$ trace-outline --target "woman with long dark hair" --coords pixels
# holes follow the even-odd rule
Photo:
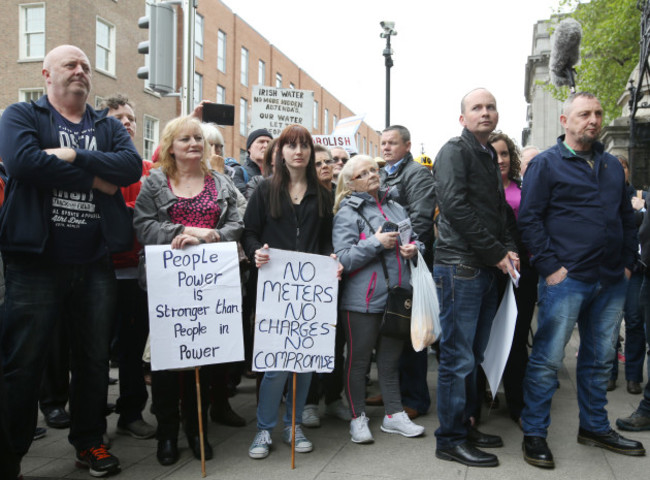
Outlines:
[[[331,246],[333,194],[320,184],[316,172],[313,140],[308,130],[300,125],[292,125],[285,128],[277,140],[277,149],[274,159],[274,175],[263,180],[250,198],[244,219],[245,229],[242,241],[248,256],[258,269],[272,261],[267,248],[273,248],[317,254],[329,254],[333,251]],[[257,414],[258,431],[249,450],[250,458],[265,458],[269,454],[271,442],[270,434],[277,422],[278,410],[290,371],[270,371],[265,373],[260,386]],[[296,399],[292,394],[292,388],[288,393],[284,421],[283,442],[291,444],[291,410],[295,401],[296,419],[295,450],[302,453],[310,452],[313,448],[312,444],[304,435],[301,428],[302,414],[311,379],[311,373],[298,373],[297,379]]]

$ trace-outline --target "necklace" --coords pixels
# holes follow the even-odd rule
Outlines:
[[[300,200],[304,195],[308,186],[300,184],[294,185],[292,183],[292,188],[289,190],[292,190],[291,195],[292,200],[296,202]]]

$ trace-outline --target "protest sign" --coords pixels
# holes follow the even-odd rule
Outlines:
[[[183,249],[172,249],[169,245],[145,246],[150,327],[151,361],[153,370],[176,369],[244,360],[241,308],[241,287],[237,246],[234,242],[223,242],[187,247]]]
[[[299,124],[312,131],[314,95],[313,91],[284,88],[275,88],[256,84],[253,88],[253,98],[251,118],[251,130],[265,128],[276,138],[286,126],[293,124]]]
[[[334,352],[337,309],[338,281],[336,277],[337,261],[330,257],[269,248],[270,261],[259,269],[258,277],[253,359],[253,371],[331,372],[334,367]]]
[[[324,146],[328,148],[332,148],[339,147],[344,149],[350,154],[354,153],[358,153],[355,139],[353,135],[312,135],[313,140],[315,144],[319,144]]]

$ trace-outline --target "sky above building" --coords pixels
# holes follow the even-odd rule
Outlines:
[[[365,120],[373,129],[382,130],[385,125],[386,72],[383,54],[386,42],[380,37],[382,20],[394,21],[398,34],[391,39],[394,65],[391,71],[391,124],[402,124],[411,130],[413,154],[419,154],[423,145],[426,153],[433,157],[448,139],[459,134],[460,98],[475,87],[487,87],[496,97],[500,118],[498,128],[520,143],[522,130],[526,125],[526,104],[524,96],[525,64],[532,51],[533,27],[537,21],[549,18],[559,6],[559,0],[491,0],[439,1],[332,0],[321,2],[298,0],[222,0],[239,16],[354,112],[366,115]]]

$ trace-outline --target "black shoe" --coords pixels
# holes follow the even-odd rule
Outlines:
[[[499,465],[498,458],[492,454],[484,452],[472,446],[469,442],[467,442],[452,448],[443,450],[439,449],[436,450],[436,456],[437,458],[449,461],[455,461],[467,466],[482,467],[495,467]]]
[[[619,435],[618,433],[611,429],[607,432],[601,434],[588,431],[580,428],[577,439],[578,443],[586,445],[601,447],[616,453],[633,456],[645,456],[645,450],[641,442],[628,439]]]
[[[35,430],[33,438],[33,440],[37,440],[42,438],[46,436],[48,430],[42,427],[36,427]]]
[[[524,455],[524,460],[528,463],[534,466],[551,469],[555,467],[553,456],[548,446],[545,438],[536,436],[524,436],[524,439],[522,443],[522,448]]]
[[[193,453],[194,457],[200,460],[201,458],[200,442],[200,438],[197,434],[197,436],[188,435],[187,438],[188,444]],[[213,450],[207,439],[207,438],[204,434],[204,448],[205,460],[211,460],[213,457]]]
[[[51,428],[60,429],[64,429],[70,427],[70,417],[64,408],[59,407],[55,407],[44,414],[46,424]]]
[[[179,454],[176,439],[168,439],[166,440],[159,440],[157,448],[157,458],[160,464],[164,466],[174,465],[179,459]]]
[[[116,404],[115,403],[107,402],[105,408],[104,415],[107,416],[111,415],[111,414],[115,413],[116,408]]]
[[[476,427],[470,426],[468,430],[467,440],[472,446],[480,448],[495,448],[503,446],[503,442],[500,436],[483,433],[479,431]]]
[[[109,376],[108,380],[108,384],[111,385],[116,385],[118,383],[118,379],[113,377],[111,377]]]
[[[210,411],[210,417],[213,422],[228,426],[239,427],[244,427],[246,424],[246,420],[233,411],[229,403],[223,404],[225,405],[212,404]]]
[[[100,444],[85,450],[77,450],[76,455],[76,466],[83,468],[88,468],[91,476],[96,477],[100,477],[117,473],[120,471],[120,464],[119,459],[110,453],[105,445]]]
[[[643,415],[637,411],[635,411],[628,417],[616,419],[616,425],[619,429],[627,431],[641,431],[650,430],[650,416]]]
[[[627,383],[627,389],[628,393],[633,394],[641,394],[642,392],[642,388],[639,382],[629,381]]]

